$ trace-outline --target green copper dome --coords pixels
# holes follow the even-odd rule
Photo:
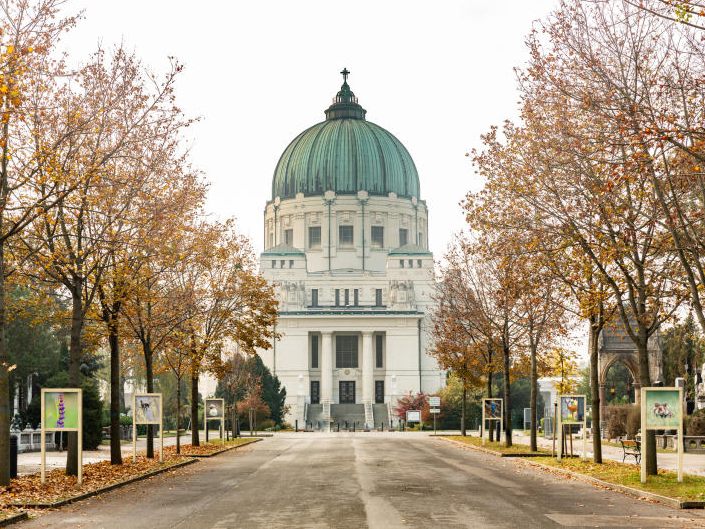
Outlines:
[[[307,195],[322,195],[330,189],[339,194],[354,194],[363,189],[372,195],[386,195],[392,191],[401,197],[419,197],[419,179],[415,165],[409,153],[397,138],[383,128],[365,119],[366,112],[360,105],[347,83],[348,70],[343,70],[344,82],[333,103],[325,112],[326,120],[311,127],[300,134],[291,142],[282,155],[275,169],[272,185],[272,198],[293,198],[298,192]]]

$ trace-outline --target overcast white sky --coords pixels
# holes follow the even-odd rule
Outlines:
[[[479,145],[479,136],[491,126],[517,114],[514,68],[527,60],[524,38],[534,21],[547,15],[557,0],[445,0],[437,2],[409,0],[386,0],[346,2],[296,0],[187,2],[180,0],[68,0],[69,12],[85,9],[85,17],[64,41],[73,58],[86,56],[101,42],[107,47],[124,40],[154,71],[164,71],[173,55],[186,65],[177,89],[179,105],[191,116],[202,116],[202,122],[190,130],[194,165],[203,170],[211,185],[208,210],[219,217],[236,216],[241,231],[251,238],[257,251],[262,251],[262,210],[271,193],[271,179],[277,160],[290,141],[302,130],[324,119],[323,112],[341,85],[340,71],[345,66],[352,72],[348,82],[367,112],[367,118],[389,130],[403,142],[415,160],[421,179],[421,196],[429,205],[431,248],[440,259],[453,233],[463,227],[463,216],[458,204],[468,190],[480,186],[465,152]]]

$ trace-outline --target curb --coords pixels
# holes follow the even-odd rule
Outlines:
[[[194,454],[182,453],[183,456],[188,457],[198,458],[200,459],[213,457],[229,451],[244,447],[255,443],[264,440],[261,438],[253,438],[253,440],[247,443],[243,443],[238,445],[230,446],[209,454]]]
[[[664,504],[677,509],[705,509],[705,501],[691,500],[681,500],[634,488],[622,485],[616,484],[569,470],[531,461],[524,461],[525,464],[544,470],[552,472],[557,472],[569,477],[595,485],[596,485],[628,495],[641,500],[649,500]]]
[[[498,457],[505,458],[520,458],[543,457],[547,456],[549,454],[543,453],[534,453],[530,452],[522,453],[505,453],[490,449],[465,443],[444,437],[437,436],[437,438],[453,444],[460,447],[485,453]]]
[[[22,512],[0,519],[0,527],[4,527],[28,519],[28,514],[25,512]]]
[[[144,474],[111,484],[101,488],[58,501],[49,503],[33,503],[29,502],[21,503],[9,503],[8,506],[23,508],[28,508],[45,509],[56,508],[92,497],[103,493],[108,492],[126,485],[152,477],[159,474],[191,464],[196,463],[198,459],[190,459],[162,468],[154,470]]]

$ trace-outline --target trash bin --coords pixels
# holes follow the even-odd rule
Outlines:
[[[14,435],[10,435],[10,478],[17,478],[18,447],[18,437]]]

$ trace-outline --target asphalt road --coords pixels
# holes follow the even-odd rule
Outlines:
[[[248,447],[203,461],[166,476],[157,477],[51,512],[19,525],[20,529],[39,528],[147,528],[151,529],[308,528],[509,528],[514,529],[568,527],[632,528],[705,528],[705,513],[674,510],[538,471],[514,460],[496,458],[460,448],[449,443],[421,435],[392,433],[324,434],[283,434]]]

